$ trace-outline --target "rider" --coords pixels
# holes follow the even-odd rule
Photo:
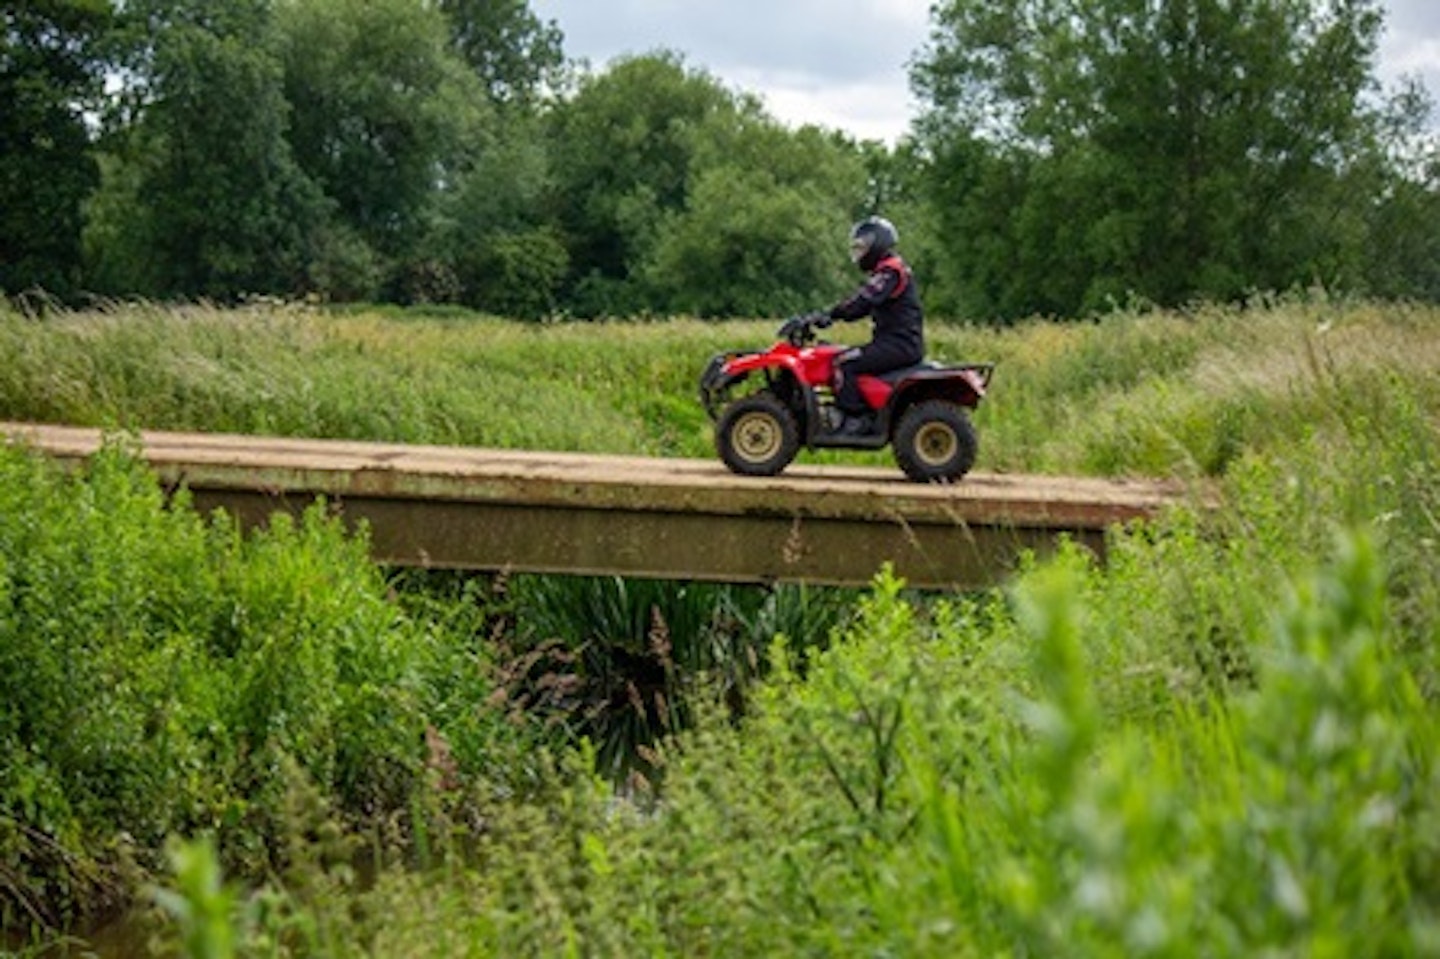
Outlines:
[[[868,316],[873,317],[872,341],[838,355],[836,362],[836,405],[846,416],[840,431],[848,433],[868,432],[874,422],[870,409],[860,394],[856,378],[861,374],[880,374],[920,363],[924,354],[923,313],[915,283],[908,265],[893,251],[899,236],[893,224],[881,216],[872,216],[854,225],[850,235],[850,255],[853,262],[870,276],[855,293],[833,307],[814,324],[822,329],[835,320],[852,321]]]

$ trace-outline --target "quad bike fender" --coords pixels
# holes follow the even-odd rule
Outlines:
[[[977,406],[986,394],[990,380],[994,370],[994,364],[987,363],[983,364],[972,364],[959,368],[959,377],[969,385],[970,401],[965,404],[973,407]]]
[[[763,372],[768,380],[772,380],[777,373],[788,373],[799,381],[803,381],[801,376],[803,363],[799,355],[768,353],[725,353],[713,355],[701,377],[699,390],[702,403],[713,420],[718,420],[726,391],[730,386],[745,379],[753,372]]]
[[[729,357],[724,354],[717,354],[710,359],[700,377],[698,392],[702,405],[712,420],[719,419],[718,403],[725,390],[738,379],[726,372],[725,367]]]
[[[758,370],[768,369],[775,370],[783,369],[792,372],[798,372],[801,364],[800,358],[794,354],[780,354],[772,353],[746,354],[729,357],[722,367],[725,372],[733,377]]]
[[[928,363],[887,375],[860,374],[857,378],[857,388],[870,409],[885,410],[895,398],[908,403],[918,399],[945,398],[974,409],[984,396],[994,364],[975,364],[958,367],[943,367]]]
[[[896,399],[906,404],[929,398],[943,398],[972,409],[976,408],[984,397],[994,368],[994,364],[983,363],[958,366],[924,366],[907,371],[893,383],[892,388]]]

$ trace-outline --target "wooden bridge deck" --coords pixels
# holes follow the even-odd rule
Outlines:
[[[167,487],[187,486],[198,509],[230,509],[246,524],[262,523],[276,510],[300,511],[321,495],[350,523],[366,522],[376,561],[400,565],[749,582],[798,581],[833,584],[866,584],[886,560],[914,587],[969,588],[994,583],[1012,569],[1022,550],[1048,551],[1065,534],[1103,552],[1106,527],[1145,518],[1186,497],[1185,489],[1172,483],[976,473],[956,485],[913,485],[893,469],[794,465],[779,477],[760,479],[732,475],[718,462],[251,436],[144,431],[127,439]],[[99,429],[0,422],[0,435],[66,462],[78,463],[96,451],[106,439]]]

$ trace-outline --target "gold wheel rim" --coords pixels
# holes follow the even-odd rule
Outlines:
[[[953,429],[943,423],[933,422],[923,425],[917,433],[914,446],[918,457],[928,466],[942,466],[955,456],[958,446],[958,439]]]
[[[753,412],[740,417],[733,426],[732,433],[736,450],[748,462],[760,462],[770,458],[778,453],[782,445],[782,432],[778,423],[773,416],[762,412]]]

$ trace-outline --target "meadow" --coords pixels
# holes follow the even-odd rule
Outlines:
[[[998,363],[992,393],[977,413],[981,470],[1209,478],[1221,489],[1222,511],[1175,510],[1153,524],[1112,531],[1105,565],[1076,547],[1020,570],[1002,589],[966,595],[913,594],[880,567],[870,591],[752,590],[690,584],[405,574],[380,569],[321,510],[253,537],[167,502],[124,447],[127,428],[189,429],[678,456],[713,456],[694,380],[712,352],[765,344],[779,321],[520,324],[463,314],[131,305],[34,317],[0,310],[0,418],[108,426],[116,439],[85,473],[65,474],[15,448],[0,449],[0,910],[19,954],[84,954],[85,920],[123,906],[148,952],[194,956],[713,955],[1419,956],[1440,953],[1440,663],[1440,308],[1311,296],[997,328],[931,323],[932,356]]]

